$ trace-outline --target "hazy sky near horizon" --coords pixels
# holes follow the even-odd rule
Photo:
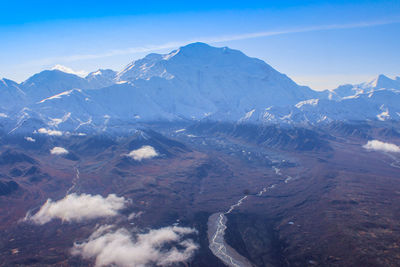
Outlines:
[[[133,60],[140,58],[151,52],[166,53],[183,45],[196,41],[206,42],[214,46],[228,46],[234,49],[238,49],[250,56],[260,58],[281,72],[286,74],[297,82],[318,90],[334,88],[341,84],[363,82],[381,73],[390,76],[400,75],[400,1],[354,1],[239,1],[152,1],[46,1],[4,1],[0,18],[0,76],[21,82],[36,73],[58,64],[80,71],[88,72],[103,68],[110,68],[118,71]]]

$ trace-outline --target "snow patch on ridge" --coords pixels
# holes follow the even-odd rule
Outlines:
[[[163,58],[164,60],[168,60],[170,59],[176,55],[180,52],[180,49],[178,49],[176,50],[171,52],[171,53],[164,55],[163,54]]]
[[[56,99],[58,99],[62,97],[63,96],[68,96],[75,90],[79,91],[80,92],[82,91],[79,89],[73,89],[71,90],[65,91],[61,93],[55,95],[44,99],[38,102],[39,103],[43,103],[49,100]]]
[[[100,75],[102,74],[101,70],[99,70],[91,74],[95,76]]]
[[[319,99],[308,99],[310,100],[301,101],[296,104],[295,107],[299,109],[305,105],[316,106],[318,105],[319,101]]]
[[[244,117],[243,117],[238,121],[241,122],[246,121],[250,119],[255,111],[255,109],[252,109],[252,110],[246,113]]]
[[[49,123],[48,121],[48,125],[50,126],[54,126],[56,127],[60,124],[68,120],[71,116],[71,112],[69,112],[67,113],[61,118],[51,118]]]
[[[381,121],[385,121],[390,119],[390,116],[388,108],[387,107],[386,109],[384,105],[381,105],[380,110],[382,111],[381,113],[377,115],[377,118]]]

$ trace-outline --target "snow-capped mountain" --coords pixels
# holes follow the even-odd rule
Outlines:
[[[333,94],[340,98],[346,97],[350,97],[356,95],[366,93],[370,93],[376,90],[389,89],[396,90],[400,90],[400,76],[392,79],[382,74],[375,78],[370,81],[354,85],[348,84],[340,86],[331,92]]]
[[[56,95],[65,91],[70,90],[76,88],[85,89],[89,87],[88,83],[85,79],[73,74],[68,73],[60,71],[61,70],[46,70],[34,75],[25,81],[20,85],[21,88],[32,101],[35,102],[51,96]]]
[[[19,84],[13,81],[6,79],[0,79],[0,109],[4,111],[8,111],[12,109],[17,109],[22,107],[26,104],[27,100],[26,95],[20,88]]]
[[[274,107],[267,111],[263,117],[258,120],[276,123],[278,122],[299,123],[314,123],[338,121],[363,120],[377,120],[381,121],[392,120],[400,120],[400,78],[391,79],[383,75],[380,75],[370,81],[354,85],[343,85],[328,93],[325,92],[328,98],[312,99],[306,101],[298,102],[295,106],[282,108]]]
[[[308,87],[299,86],[285,75],[280,73],[264,62],[258,59],[249,57],[237,50],[233,50],[226,47],[222,48],[215,48],[203,43],[193,43],[165,55],[151,54],[130,64],[116,76],[119,81],[127,81],[139,87],[146,87],[148,91],[159,93],[154,87],[162,88],[161,93],[175,97],[174,102],[180,102],[186,105],[200,107],[208,106],[210,110],[206,110],[206,113],[213,113],[218,111],[227,112],[247,112],[253,108],[264,107],[271,105],[283,106],[296,103],[301,100],[317,97],[317,93]],[[169,103],[163,99],[162,104]]]
[[[100,69],[96,71],[89,73],[85,78],[88,82],[89,83],[89,87],[93,89],[97,89],[113,85],[115,83],[115,79],[117,74],[118,73],[114,71],[109,69]]]
[[[300,86],[288,77],[274,69],[262,60],[251,58],[239,51],[225,47],[217,48],[201,43],[193,43],[166,54],[150,54],[143,58],[135,61],[119,72],[101,69],[90,73],[84,78],[57,69],[47,70],[34,75],[20,84],[5,79],[0,80],[1,114],[3,119],[14,120],[13,129],[21,130],[28,122],[30,131],[35,123],[53,130],[60,130],[66,132],[94,129],[105,131],[110,125],[165,120],[207,120],[262,123],[312,124],[341,120],[400,120],[400,77],[393,79],[381,75],[372,81],[355,85],[345,85],[328,92],[317,92],[305,86]]]
[[[65,68],[58,67],[51,70],[46,70],[34,75],[19,85],[25,94],[33,101],[38,101],[57,94],[73,89],[97,89],[106,87],[114,84],[115,82],[116,72],[112,70],[100,70],[90,73],[84,78],[72,73],[72,70],[67,69],[63,71]]]

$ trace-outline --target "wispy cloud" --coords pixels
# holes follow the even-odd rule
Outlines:
[[[169,42],[162,44],[133,47],[113,50],[103,53],[83,54],[79,54],[57,57],[51,57],[33,61],[23,64],[27,66],[49,65],[64,62],[71,62],[96,59],[124,55],[128,55],[153,52],[166,49],[173,49],[194,42],[203,42],[213,44],[223,42],[242,40],[264,37],[300,33],[331,30],[361,28],[377,26],[400,23],[400,19],[395,20],[375,21],[365,22],[361,22],[345,24],[334,24],[305,27],[300,27],[283,30],[271,31],[265,31],[232,35],[201,37],[189,40],[173,42]]]

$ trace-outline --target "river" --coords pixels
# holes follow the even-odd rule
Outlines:
[[[241,206],[243,202],[247,200],[250,196],[246,195],[238,200],[235,204],[231,205],[227,211],[215,213],[210,216],[208,220],[208,231],[209,247],[213,254],[217,257],[228,266],[233,267],[244,267],[253,266],[253,264],[246,258],[238,253],[237,251],[227,244],[224,238],[225,232],[227,228],[226,224],[227,222],[227,218],[225,215],[232,213],[236,209]],[[261,196],[268,191],[275,188],[279,184],[274,184],[269,186],[265,187],[257,193],[254,197],[258,197]],[[281,177],[283,176],[279,169],[274,167],[275,174]],[[294,178],[288,176],[282,181],[286,184]]]

